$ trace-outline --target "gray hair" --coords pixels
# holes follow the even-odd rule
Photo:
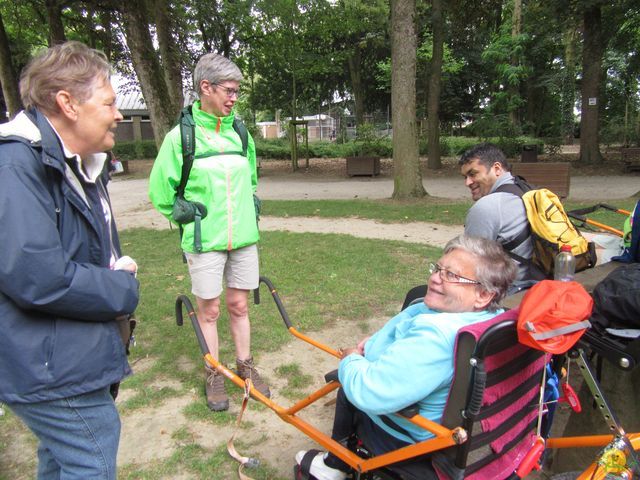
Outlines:
[[[475,269],[476,279],[480,284],[479,286],[490,293],[494,293],[494,297],[486,309],[494,311],[500,307],[500,303],[506,294],[507,290],[516,277],[517,271],[516,263],[504,250],[498,242],[478,237],[463,234],[454,238],[447,243],[444,250],[444,255],[456,249],[465,251],[476,257]]]
[[[212,83],[219,84],[225,81],[233,81],[242,82],[243,76],[237,65],[227,58],[221,55],[214,53],[209,53],[202,56],[198,61],[193,74],[194,88],[200,95],[200,84],[203,80],[207,80]]]
[[[476,159],[487,168],[491,168],[495,163],[499,163],[504,170],[511,171],[511,168],[504,154],[496,145],[489,143],[481,143],[472,147],[464,152],[459,160],[458,165],[461,166],[471,162]]]
[[[76,41],[69,41],[44,50],[34,57],[22,72],[19,85],[20,93],[23,104],[26,109],[35,107],[44,112],[51,114],[59,111],[56,100],[57,93],[62,90],[68,91],[73,97],[81,103],[86,102],[92,95],[100,80],[109,80],[111,71],[110,66],[105,54]]]

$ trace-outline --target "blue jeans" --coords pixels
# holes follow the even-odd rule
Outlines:
[[[77,396],[54,400],[34,403],[18,403],[8,404],[9,408],[26,424],[39,439],[38,452],[38,480],[98,479],[103,480],[111,480],[116,478],[116,460],[121,426],[120,419],[108,387]]]

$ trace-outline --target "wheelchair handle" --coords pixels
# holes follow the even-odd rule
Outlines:
[[[260,304],[260,298],[259,293],[260,283],[264,283],[268,287],[271,294],[276,304],[278,310],[288,330],[293,327],[284,306],[273,284],[268,277],[260,276],[259,281],[259,286],[254,291],[254,300],[255,304]]]
[[[183,326],[183,318],[182,307],[184,306],[191,321],[203,356],[210,354],[207,344],[201,329],[193,306],[189,298],[185,295],[179,295],[176,300],[175,306],[176,322],[178,326]]]

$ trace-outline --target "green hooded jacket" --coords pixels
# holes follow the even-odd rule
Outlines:
[[[259,238],[253,195],[257,187],[257,175],[255,145],[250,134],[248,140],[247,157],[242,156],[242,144],[239,136],[233,129],[234,114],[220,118],[200,110],[200,101],[193,103],[193,116],[195,123],[195,157],[184,195],[186,200],[203,203],[207,209],[207,215],[202,220],[202,252],[233,250],[257,243]],[[151,171],[149,183],[149,197],[155,208],[174,224],[171,214],[180,180],[183,158],[179,124],[167,133]],[[194,222],[184,225],[181,246],[184,251],[194,253]]]

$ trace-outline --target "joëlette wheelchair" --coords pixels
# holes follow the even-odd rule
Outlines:
[[[334,440],[300,417],[305,408],[339,388],[339,381],[329,376],[325,385],[305,398],[288,407],[283,407],[263,395],[214,358],[209,352],[189,297],[182,295],[176,299],[176,319],[179,326],[183,324],[183,306],[191,320],[205,361],[256,400],[273,410],[281,419],[297,428],[326,450],[330,451],[349,465],[354,479],[388,479],[411,480],[425,478],[424,472],[436,472],[438,479],[523,479],[539,466],[544,449],[591,447],[602,447],[601,454],[577,479],[640,478],[640,468],[636,451],[640,446],[640,433],[628,434],[621,427],[603,395],[587,357],[587,352],[593,348],[588,339],[581,339],[567,355],[576,361],[612,434],[542,439],[540,432],[545,406],[542,401],[549,354],[518,343],[516,329],[517,309],[510,310],[490,320],[460,329],[456,339],[454,376],[441,424],[430,421],[409,408],[392,415],[399,415],[433,434],[433,438],[383,454],[371,456],[361,454],[367,447],[351,449]],[[338,351],[317,341],[298,331],[292,324],[277,291],[269,279],[261,276],[260,281],[268,287],[286,327],[292,335],[339,359]],[[255,302],[260,303],[258,290],[255,290]],[[623,364],[628,367],[627,361],[618,359]],[[605,358],[613,360],[611,352]]]

